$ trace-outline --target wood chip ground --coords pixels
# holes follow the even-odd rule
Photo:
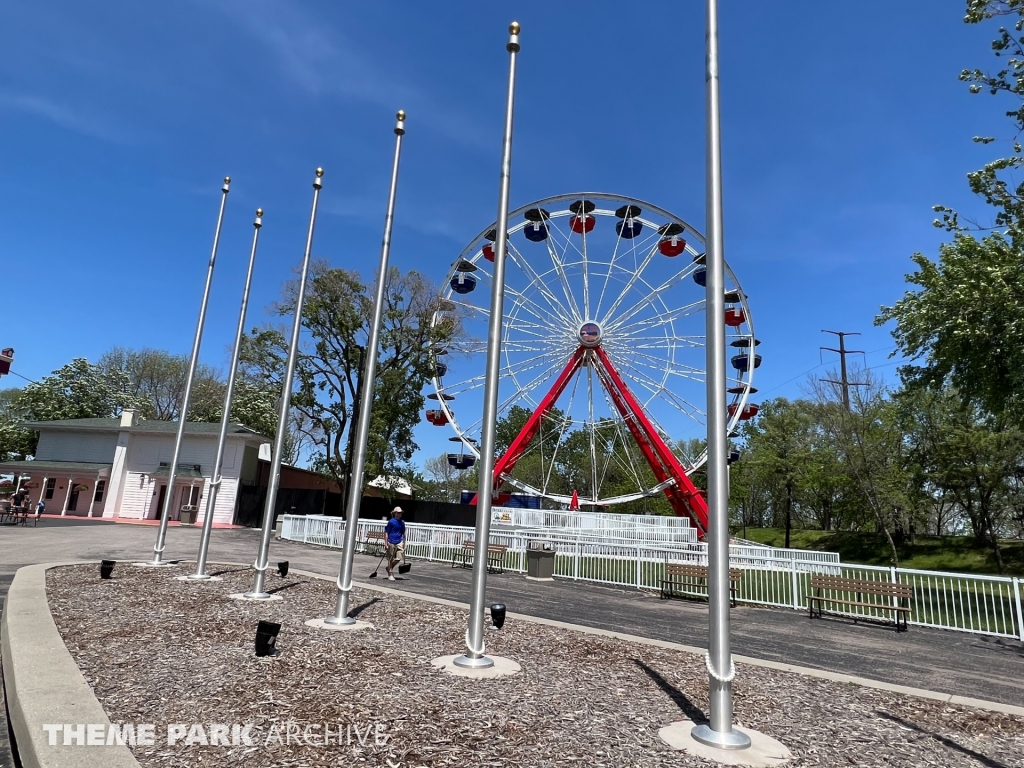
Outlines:
[[[144,569],[118,564],[114,580],[100,580],[97,566],[72,566],[48,571],[50,609],[67,645],[113,723],[155,723],[157,746],[132,749],[146,768],[377,766],[382,768],[561,767],[611,768],[710,765],[660,743],[658,729],[707,708],[707,674],[700,656],[514,620],[486,636],[488,652],[517,660],[524,670],[517,676],[495,680],[466,680],[432,669],[431,658],[463,651],[466,611],[355,588],[352,604],[374,630],[329,633],[304,626],[304,620],[333,613],[335,589],[331,583],[293,575],[284,579],[268,572],[268,589],[280,591],[283,601],[256,604],[227,598],[252,586],[251,570],[221,572],[222,582],[198,584],[175,581],[187,568]],[[1024,719],[739,664],[735,689],[735,721],[781,740],[794,754],[793,766],[1024,767]],[[252,724],[253,746],[167,745],[166,728],[170,724]],[[259,619],[281,623],[277,657],[256,658],[253,636]],[[327,722],[343,744],[315,745],[317,728],[288,742],[287,736]]]

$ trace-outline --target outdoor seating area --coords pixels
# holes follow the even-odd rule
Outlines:
[[[38,518],[31,510],[27,504],[17,506],[6,500],[0,502],[0,525],[28,525],[31,520],[34,526],[38,523]]]
[[[907,619],[912,610],[909,604],[914,598],[912,587],[898,583],[848,578],[819,574],[813,574],[810,583],[811,593],[806,596],[809,618],[822,617],[827,613],[851,618],[855,621],[879,621],[874,612],[892,613],[896,632],[906,632],[908,627]],[[827,605],[866,609],[872,613],[859,613],[836,610],[826,611]]]
[[[708,596],[708,566],[678,563],[665,563],[665,575],[661,582],[660,598],[665,599],[676,597],[693,597],[696,589],[698,595]],[[743,573],[741,569],[729,568],[729,585],[731,604],[736,607],[736,593],[737,585],[741,581]]]
[[[504,562],[508,547],[500,544],[489,544],[487,550],[487,571],[493,573],[504,573]],[[452,559],[452,568],[460,565],[465,568],[472,567],[475,554],[475,542],[471,540],[465,540],[461,548]]]

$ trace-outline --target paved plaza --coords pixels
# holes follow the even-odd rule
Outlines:
[[[900,635],[887,627],[852,623],[841,619],[809,620],[803,612],[742,607],[733,610],[733,647],[736,654],[869,678],[895,684],[1017,705],[1024,703],[1024,644],[1014,640],[915,627]],[[550,583],[530,582],[519,574],[492,574],[488,580],[488,602],[503,602],[513,612],[701,647],[707,642],[707,607],[703,603],[677,600],[665,601],[650,593],[561,580]],[[0,588],[5,592],[13,573],[22,565],[55,561],[149,558],[156,535],[155,527],[72,520],[43,520],[38,528],[0,527]],[[468,603],[471,571],[436,563],[415,562],[408,579],[387,586]],[[276,539],[271,546],[271,562],[288,559],[294,568],[335,576],[341,552]],[[213,562],[252,563],[258,544],[258,530],[215,530],[209,555]],[[192,528],[169,528],[166,559],[195,559],[200,531]],[[366,582],[378,559],[357,555],[354,570],[356,581]]]

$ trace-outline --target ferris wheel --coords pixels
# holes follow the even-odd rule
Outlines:
[[[538,200],[509,214],[497,447],[494,472],[495,488],[545,498],[549,505],[645,512],[666,502],[677,515],[688,515],[702,536],[707,529],[707,503],[688,477],[706,461],[705,294],[704,237],[676,215],[642,201],[605,193],[579,193]],[[493,223],[469,243],[450,268],[431,324],[456,328],[453,339],[432,349],[433,374],[427,422],[454,430],[458,449],[447,456],[452,466],[467,470],[479,457],[485,356],[496,233]],[[758,412],[752,401],[754,371],[760,364],[747,297],[727,264],[725,292],[728,357],[729,432]]]

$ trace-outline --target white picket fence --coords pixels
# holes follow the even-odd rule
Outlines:
[[[759,546],[731,545],[729,566],[744,570],[737,588],[737,602],[805,611],[813,572],[859,579],[896,582],[912,586],[914,596],[909,624],[1006,637],[1024,638],[1024,616],[1022,612],[1021,579],[1014,577],[980,576],[840,563],[837,553],[777,549]],[[546,543],[556,548],[555,577],[659,591],[667,562],[707,565],[707,544],[698,543],[654,544],[623,539],[615,540],[609,531],[567,531],[556,529],[524,529],[504,531],[491,530],[490,542],[507,546],[504,569],[517,572],[526,571],[526,551],[533,543]],[[407,557],[440,562],[452,562],[466,540],[474,539],[474,528],[406,523]],[[280,538],[336,548],[343,547],[345,520],[333,517],[282,515]],[[845,615],[870,619],[888,619],[890,612],[875,607],[845,607]],[[357,541],[364,542],[369,531],[384,531],[384,520],[360,520]]]

